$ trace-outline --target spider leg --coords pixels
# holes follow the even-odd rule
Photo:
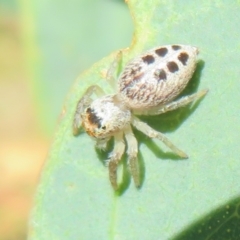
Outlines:
[[[115,78],[114,79],[114,74],[122,59],[122,51],[119,51],[114,59],[114,60],[111,64],[108,70],[106,75],[106,79],[112,88],[115,90],[117,89],[117,82]]]
[[[146,110],[136,110],[135,109],[134,114],[141,115],[158,115],[166,112],[171,111],[184,106],[190,103],[199,99],[205,95],[208,91],[208,89],[205,89],[191,95],[185,96],[177,100],[166,104],[167,105],[162,105],[158,107],[152,109]]]
[[[117,169],[119,162],[120,162],[125,149],[125,145],[123,137],[123,132],[120,132],[114,135],[114,148],[111,154],[110,153],[110,158],[107,162],[107,163],[109,170],[109,178],[112,186],[116,191],[118,187],[117,180]]]
[[[188,158],[187,154],[182,151],[175,146],[168,138],[161,133],[153,129],[145,123],[139,120],[138,118],[134,117],[133,118],[132,123],[134,127],[136,127],[139,131],[143,132],[143,133],[151,138],[156,138],[160,140],[176,154],[182,158]]]
[[[92,85],[87,89],[80,100],[78,101],[74,116],[73,124],[72,129],[73,127],[73,134],[76,135],[79,133],[82,123],[81,113],[83,112],[86,107],[90,105],[92,101],[91,97],[94,93],[98,96],[100,96],[104,95],[104,91],[97,85]]]
[[[132,176],[136,187],[139,187],[140,185],[139,168],[137,156],[138,152],[138,144],[136,139],[132,131],[131,126],[129,126],[124,132],[128,148],[128,150],[127,152],[129,157],[128,162],[130,170]]]

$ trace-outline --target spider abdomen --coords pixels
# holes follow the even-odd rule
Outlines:
[[[118,93],[125,105],[132,109],[144,109],[158,106],[159,105],[167,103],[173,99],[184,89],[191,78],[195,70],[197,59],[196,59],[198,52],[197,48],[195,47],[183,45],[167,45],[152,49],[135,58],[126,65],[118,80]]]

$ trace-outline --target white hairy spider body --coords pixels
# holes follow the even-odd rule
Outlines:
[[[156,131],[146,124],[138,119],[135,115],[156,115],[170,111],[186,105],[198,99],[207,93],[207,89],[194,94],[180,98],[179,100],[173,101],[186,86],[195,71],[198,51],[196,47],[181,45],[168,45],[152,49],[135,58],[127,64],[123,71],[118,78],[117,93],[112,95],[105,95],[102,89],[96,85],[89,87],[78,103],[74,117],[73,126],[73,131],[76,136],[81,126],[85,129],[88,134],[96,139],[96,147],[101,148],[105,148],[110,138],[114,136],[114,149],[107,161],[108,165],[110,182],[115,190],[118,188],[117,179],[117,167],[125,150],[125,140],[127,144],[128,162],[136,187],[140,186],[138,163],[137,157],[138,149],[137,141],[133,134],[131,125],[151,138],[157,138],[170,148],[175,153],[183,158],[187,158],[186,154],[175,146],[161,133]],[[113,68],[120,59],[121,55],[120,53],[110,68],[107,75],[108,80],[113,80]],[[91,97],[94,92],[99,97],[94,100]]]

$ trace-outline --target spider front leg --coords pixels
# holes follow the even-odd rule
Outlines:
[[[109,177],[112,187],[116,190],[118,189],[117,178],[117,169],[119,162],[120,162],[125,149],[125,146],[123,136],[123,132],[121,132],[114,135],[114,148],[111,154],[110,153],[110,158],[107,162],[107,163],[109,170]]]
[[[130,170],[132,176],[136,187],[139,187],[140,185],[139,167],[138,162],[137,153],[138,155],[138,146],[137,141],[132,131],[131,126],[129,126],[124,132],[127,144],[128,149],[127,154],[128,152],[128,162]]]
[[[81,128],[82,124],[82,120],[81,115],[85,108],[90,105],[92,101],[91,97],[94,93],[98,96],[100,96],[104,95],[104,91],[97,85],[92,85],[87,89],[80,100],[78,101],[74,116],[73,124],[72,129],[73,127],[73,134],[76,135],[78,134]]]
[[[205,89],[191,95],[185,96],[177,100],[155,108],[147,110],[142,110],[144,111],[139,110],[135,110],[134,113],[134,114],[139,115],[157,115],[162,114],[166,112],[174,110],[187,105],[188,104],[194,101],[196,101],[205,95],[208,91],[208,89]]]
[[[136,127],[139,131],[143,132],[143,133],[151,138],[156,138],[160,140],[176,154],[182,158],[188,158],[187,154],[182,151],[175,146],[168,138],[161,133],[153,129],[145,123],[139,120],[138,118],[134,117],[132,121],[133,126]]]

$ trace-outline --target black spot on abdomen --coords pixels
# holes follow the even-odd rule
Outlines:
[[[166,72],[162,69],[158,70],[157,69],[154,73],[154,74],[157,79],[157,80],[161,81],[159,80],[166,80],[167,78]]]
[[[177,50],[181,49],[181,46],[177,45],[172,45],[172,49],[176,51]]]
[[[178,64],[173,61],[167,63],[167,68],[168,66],[169,71],[173,73],[178,71],[179,69],[178,65],[176,65]]]
[[[154,62],[155,60],[153,56],[151,55],[147,55],[143,57],[142,58],[142,59],[145,63],[150,64]]]
[[[168,49],[164,47],[162,48],[156,49],[155,52],[158,56],[163,57],[168,53]]]
[[[183,52],[179,54],[181,55],[178,56],[179,61],[184,65],[186,65],[187,61],[188,61],[189,55],[187,53]]]

